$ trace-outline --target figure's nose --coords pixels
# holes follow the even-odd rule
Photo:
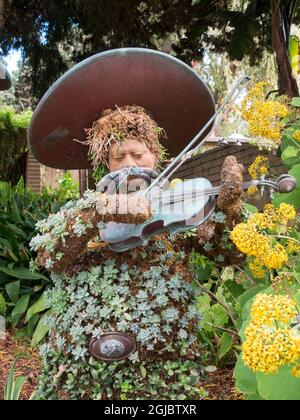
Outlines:
[[[123,168],[127,168],[137,166],[137,165],[133,157],[130,154],[126,154],[124,158],[122,164],[123,162]]]

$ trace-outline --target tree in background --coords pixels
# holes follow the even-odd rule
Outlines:
[[[251,65],[258,64],[266,51],[275,53],[278,72],[278,84],[279,90],[295,97],[299,94],[289,61],[288,50],[291,24],[300,22],[299,0],[155,0],[148,2],[136,0],[66,0],[58,2],[42,0],[2,0],[0,6],[1,53],[6,55],[9,50],[21,48],[23,56],[32,71],[30,75],[33,96],[38,100],[51,84],[71,65],[94,53],[113,48],[124,47],[143,47],[159,49],[173,54],[189,63],[193,60],[201,60],[207,50],[227,54],[230,60],[242,60],[245,56],[249,57]]]

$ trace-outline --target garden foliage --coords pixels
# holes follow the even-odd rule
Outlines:
[[[57,212],[68,199],[77,197],[76,185],[73,185],[69,173],[63,178],[57,190],[52,191],[44,187],[41,193],[36,193],[25,189],[23,178],[19,181],[18,185],[13,187],[8,183],[0,182],[0,314],[5,316],[8,324],[13,327],[25,325],[25,332],[32,335],[39,321],[41,315],[47,308],[47,304],[44,298],[43,291],[51,284],[47,272],[35,271],[32,263],[34,256],[28,245],[35,232],[35,225],[38,220],[46,218],[51,213]]]
[[[21,113],[17,113],[10,107],[2,107],[0,110],[0,172],[2,181],[10,181],[13,175],[14,168],[18,160],[28,150],[27,139],[27,128],[33,111],[28,110]]]

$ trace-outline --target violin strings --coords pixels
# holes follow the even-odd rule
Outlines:
[[[220,191],[220,187],[214,187],[210,189],[197,190],[192,192],[185,192],[187,193],[181,192],[173,193],[173,195],[171,191],[169,197],[164,197],[162,194],[160,197],[164,203],[161,204],[171,204],[175,203],[180,202],[184,199],[188,198],[195,199],[199,197],[200,196],[204,197],[205,196],[210,196],[215,195]],[[244,183],[243,188],[246,189],[250,187],[252,185],[256,185],[256,181],[251,181]],[[165,198],[165,203],[163,200]],[[172,199],[172,201],[169,200]]]

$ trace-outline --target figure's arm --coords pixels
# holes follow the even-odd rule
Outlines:
[[[241,221],[242,207],[241,195],[243,194],[243,166],[239,164],[234,156],[228,156],[224,161],[221,171],[221,190],[218,196],[214,216],[206,222],[200,225],[197,229],[197,237],[192,239],[194,249],[198,252],[206,256],[220,265],[230,265],[237,264],[242,261],[244,257],[230,240],[229,236],[230,232],[235,225]]]
[[[88,242],[96,236],[103,223],[112,221],[122,223],[128,223],[139,224],[151,217],[151,211],[150,206],[147,200],[141,196],[137,196],[107,195],[96,192],[88,191],[84,197],[76,202],[70,203],[57,213],[50,216],[46,219],[37,223],[37,227],[41,233],[35,236],[30,243],[32,249],[37,252],[36,262],[38,266],[44,267],[53,272],[61,272],[65,270],[79,257],[86,251]]]

